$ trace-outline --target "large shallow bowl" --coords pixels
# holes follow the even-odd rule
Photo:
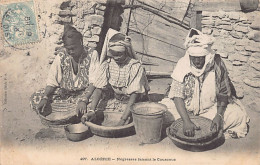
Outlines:
[[[90,129],[92,133],[98,136],[107,137],[112,137],[114,138],[119,137],[123,137],[133,135],[135,134],[135,131],[133,122],[129,120],[129,124],[128,124],[121,126],[111,126],[116,123],[117,123],[122,115],[122,112],[109,112],[103,111],[105,112],[100,112],[97,115],[99,119],[101,115],[101,122],[94,123],[86,121],[85,123]]]
[[[72,124],[64,127],[66,135],[68,140],[73,141],[80,141],[86,139],[92,135],[92,134],[88,127],[81,123],[77,124]]]

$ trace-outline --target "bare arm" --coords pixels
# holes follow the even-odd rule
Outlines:
[[[183,121],[183,131],[184,135],[189,136],[194,136],[195,134],[195,130],[201,129],[195,125],[190,119],[188,115],[187,111],[185,107],[184,100],[182,98],[176,97],[174,99],[174,102],[178,112],[180,115]]]

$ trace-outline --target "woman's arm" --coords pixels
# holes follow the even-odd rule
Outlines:
[[[129,116],[130,116],[131,112],[132,111],[130,111],[133,105],[136,101],[136,97],[137,98],[139,94],[137,93],[132,93],[130,96],[130,98],[126,107],[126,108],[123,113],[118,124],[117,125],[117,126],[124,125]]]
[[[188,115],[187,111],[185,107],[184,101],[183,99],[178,97],[174,97],[174,102],[178,112],[180,115],[183,121],[183,131],[184,135],[189,136],[194,136],[195,134],[195,130],[199,130],[200,128],[195,125],[190,119]]]
[[[44,108],[48,102],[49,99],[47,98],[51,97],[54,92],[56,88],[56,87],[49,86],[47,85],[45,89],[44,95],[37,107],[37,111],[41,113],[42,113],[44,112]]]

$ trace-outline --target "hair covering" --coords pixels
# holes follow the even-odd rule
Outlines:
[[[106,58],[110,50],[118,52],[122,52],[126,51],[127,55],[132,58],[137,59],[136,55],[132,47],[131,41],[130,37],[129,37],[122,33],[110,28],[107,33],[105,38],[101,54],[100,59],[100,63],[102,63]]]
[[[77,44],[81,44],[82,42],[83,37],[82,34],[73,27],[69,25],[64,25],[64,32],[62,38],[63,41],[65,46],[68,45]]]
[[[183,82],[184,76],[191,72],[192,73],[197,77],[201,76],[205,71],[206,70],[212,66],[215,55],[215,53],[211,48],[212,44],[214,43],[214,39],[209,36],[204,34],[198,30],[196,29],[191,29],[186,38],[184,45],[187,49],[185,55],[178,62],[171,76],[173,78],[177,81],[182,82]],[[193,66],[190,61],[190,56],[205,56],[205,63],[202,69],[198,69]]]

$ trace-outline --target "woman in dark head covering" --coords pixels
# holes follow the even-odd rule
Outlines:
[[[90,97],[95,88],[92,84],[94,80],[94,77],[96,69],[99,64],[99,60],[97,51],[87,48],[83,47],[83,39],[82,34],[73,27],[69,25],[65,25],[64,29],[64,33],[62,39],[64,44],[65,50],[57,55],[50,69],[45,90],[42,90],[33,94],[31,100],[31,104],[33,109],[39,111],[45,111],[44,107],[49,103],[54,102],[67,102],[77,104],[77,109],[76,111],[78,115],[84,113]]]

